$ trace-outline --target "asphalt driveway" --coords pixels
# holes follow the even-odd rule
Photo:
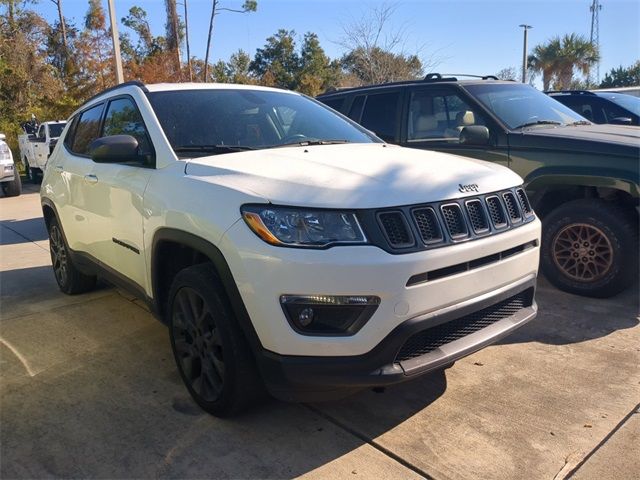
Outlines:
[[[31,185],[20,198],[0,198],[0,478],[88,477],[131,478],[169,477],[262,478],[400,478],[473,479],[638,478],[640,467],[640,333],[637,284],[623,294],[605,301],[562,294],[541,280],[538,287],[539,318],[504,341],[456,363],[449,369],[379,393],[367,391],[338,402],[307,405],[271,401],[239,418],[224,421],[204,414],[191,400],[182,385],[172,359],[166,328],[152,317],[138,300],[105,284],[90,294],[68,297],[58,291],[50,266],[48,244],[35,187]]]

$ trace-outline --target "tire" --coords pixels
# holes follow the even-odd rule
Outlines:
[[[25,174],[28,181],[34,184],[39,184],[41,181],[40,169],[31,167],[29,164],[27,159],[25,157],[24,162]]]
[[[97,277],[92,275],[87,275],[79,271],[73,262],[61,228],[55,217],[50,219],[48,226],[51,259],[55,277],[59,287],[62,292],[69,295],[84,293],[94,289],[96,285]]]
[[[236,415],[264,396],[264,388],[248,343],[233,314],[223,288],[212,265],[205,263],[186,268],[177,274],[170,289],[167,313],[171,345],[177,367],[185,385],[192,397],[201,408],[214,416],[225,417]]]
[[[638,217],[636,212],[598,199],[582,199],[570,201],[550,212],[543,220],[541,258],[541,267],[548,280],[558,288],[567,292],[590,297],[606,298],[615,295],[630,286],[638,277]]]
[[[7,182],[2,182],[2,188],[3,192],[6,197],[15,197],[20,195],[22,191],[22,185],[21,178],[18,172],[14,166],[14,180]]]

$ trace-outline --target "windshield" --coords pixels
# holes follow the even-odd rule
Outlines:
[[[289,145],[341,143],[368,143],[381,141],[352,122],[338,115],[318,102],[303,96],[286,92],[234,89],[212,89],[208,90],[185,90],[154,92],[148,93],[148,97],[165,134],[174,150],[180,156],[207,155],[254,149],[261,149]]]
[[[510,129],[522,128],[526,126],[541,125],[566,125],[578,122],[587,122],[586,119],[545,94],[528,85],[515,83],[513,84],[502,84],[470,85],[464,87],[492,112]]]
[[[604,97],[622,107],[628,110],[634,114],[640,116],[640,98],[625,94],[615,94],[611,93],[613,94],[599,95]]]
[[[48,125],[49,129],[49,134],[50,138],[59,138],[66,124],[66,122],[64,123],[60,123],[50,124]]]

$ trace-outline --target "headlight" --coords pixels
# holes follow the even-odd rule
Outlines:
[[[0,143],[0,160],[12,160],[12,157],[11,152],[7,144],[5,143]]]
[[[265,205],[246,205],[241,208],[243,218],[252,231],[267,243],[283,246],[312,247],[319,248],[339,243],[346,243],[351,244],[366,243],[366,239],[354,213],[348,212]]]

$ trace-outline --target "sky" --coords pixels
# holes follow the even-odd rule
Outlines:
[[[400,0],[391,2],[378,0],[258,0],[258,12],[245,14],[224,13],[216,17],[212,42],[211,60],[226,59],[235,51],[242,49],[253,55],[256,49],[264,45],[266,38],[281,28],[295,30],[300,40],[307,30],[318,34],[322,46],[331,58],[340,57],[345,50],[340,44],[348,25],[366,18],[371,10],[384,4],[396,6],[387,32],[402,30],[405,39],[402,49],[405,53],[418,53],[422,59],[438,62],[433,70],[441,73],[494,74],[502,68],[514,67],[521,72],[523,32],[519,25],[524,23],[534,26],[529,32],[529,49],[555,35],[575,32],[589,37],[591,24],[590,0]],[[640,0],[600,0],[603,7],[600,12],[601,78],[613,67],[628,66],[640,59]],[[204,58],[211,0],[188,0],[191,54]],[[163,35],[166,16],[163,0],[115,0],[116,15],[119,19],[125,16],[132,5],[146,9],[154,35]],[[65,15],[80,26],[87,7],[87,0],[63,0]],[[33,7],[50,21],[58,18],[53,2],[41,0]],[[239,8],[243,0],[220,0],[223,7]],[[120,32],[127,32],[127,28],[120,24]],[[178,0],[180,14],[183,7]]]

